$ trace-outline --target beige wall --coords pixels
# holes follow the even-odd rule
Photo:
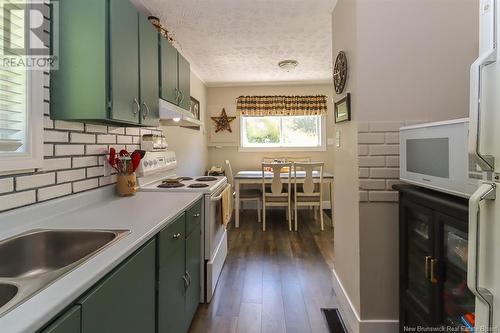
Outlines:
[[[398,220],[396,203],[368,203],[354,204],[347,202],[346,192],[351,200],[358,191],[359,184],[356,176],[349,172],[350,168],[357,170],[357,128],[359,124],[374,121],[403,121],[408,120],[433,121],[465,117],[468,113],[468,70],[477,55],[478,43],[478,1],[474,0],[404,0],[339,0],[333,14],[333,42],[334,58],[340,49],[346,51],[350,65],[350,91],[353,95],[353,123],[335,127],[341,131],[342,147],[335,151],[334,168],[336,177],[335,250],[336,257],[335,270],[358,314],[362,320],[389,320],[398,318]]]
[[[208,163],[208,154],[206,126],[202,126],[199,131],[191,129],[173,126],[162,126],[169,146],[169,150],[175,150],[178,162],[178,173],[187,176],[192,176],[203,175],[207,169]],[[190,87],[192,96],[200,102],[200,115],[201,119],[205,119],[207,102],[207,88],[201,80],[192,72],[191,75],[191,83]]]
[[[357,155],[357,130],[356,121],[358,117],[357,68],[358,51],[357,46],[357,24],[356,1],[350,0],[339,0],[332,15],[333,49],[333,61],[341,49],[346,53],[348,60],[349,75],[345,91],[351,93],[351,106],[353,121],[336,124],[333,129],[340,132],[340,147],[335,148],[334,168],[335,180],[334,211],[335,231],[334,235],[335,261],[335,270],[353,305],[358,313],[360,313],[360,291],[359,222],[358,178]]]
[[[292,156],[299,157],[308,156],[317,161],[324,161],[326,171],[333,171],[333,146],[327,146],[327,151],[296,151],[242,152],[238,151],[240,130],[239,132],[239,117],[231,123],[232,133],[225,132],[215,133],[213,123],[210,116],[218,116],[224,107],[229,116],[236,116],[236,100],[239,95],[291,95],[324,94],[328,96],[329,106],[328,104],[329,113],[326,119],[326,136],[332,138],[334,135],[332,130],[333,122],[333,106],[331,102],[332,89],[331,85],[301,85],[277,86],[250,86],[228,87],[214,87],[208,88],[208,112],[206,120],[209,130],[209,165],[223,166],[226,159],[230,160],[234,171],[245,170],[258,170],[263,157],[272,156]]]

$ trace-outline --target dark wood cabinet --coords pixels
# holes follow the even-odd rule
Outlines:
[[[474,297],[467,287],[467,249],[468,209],[467,200],[465,199],[409,185],[398,185],[393,188],[399,191],[400,237],[400,332],[404,331],[405,327],[431,327],[450,326],[457,327],[462,326],[461,316],[474,312]]]

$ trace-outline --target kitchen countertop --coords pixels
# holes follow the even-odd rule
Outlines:
[[[5,333],[30,333],[40,329],[103,277],[172,221],[176,216],[201,197],[199,193],[140,192],[132,197],[119,198],[115,194],[112,186],[3,213],[0,213],[0,240],[34,229],[128,229],[132,231],[127,236],[105,248],[90,259],[13,309],[0,317],[0,332]]]

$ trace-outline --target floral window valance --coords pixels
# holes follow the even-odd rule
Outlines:
[[[315,96],[241,96],[237,98],[237,111],[239,115],[246,116],[294,116],[317,115],[327,115],[327,97],[324,95],[317,95]]]

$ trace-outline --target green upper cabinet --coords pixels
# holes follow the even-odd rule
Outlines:
[[[141,111],[141,123],[150,126],[158,126],[159,122],[159,61],[158,54],[159,48],[157,31],[145,16],[139,14],[139,37],[140,77],[140,89]]]
[[[161,72],[160,76],[161,78],[161,98],[173,104],[177,105],[179,101],[180,96],[178,88],[178,53],[176,49],[164,38],[160,38],[160,42],[161,54],[160,52]]]
[[[75,305],[68,310],[47,327],[40,332],[42,333],[81,333],[81,311],[79,305]]]
[[[156,285],[156,240],[152,240],[122,263],[118,268],[96,285],[78,302],[81,306],[81,321],[82,333],[107,333],[111,332],[130,333],[155,333]]]
[[[110,74],[111,118],[114,120],[135,123],[139,123],[140,108],[139,83],[139,54],[138,49],[139,45],[138,24],[138,13],[135,7],[127,0],[110,0]]]
[[[160,96],[161,98],[186,110],[190,111],[190,63],[164,38],[160,38],[160,64],[161,92]]]
[[[190,65],[188,61],[180,54],[178,56],[178,65],[179,71],[178,69],[179,83],[180,98],[179,105],[180,107],[189,111],[190,109]]]
[[[145,20],[129,0],[66,0],[59,3],[59,50],[60,56],[59,69],[51,71],[51,115],[52,119],[95,122],[126,126],[156,125],[158,109],[153,97],[159,98],[158,67],[158,51],[157,32],[151,27],[146,29]]]

